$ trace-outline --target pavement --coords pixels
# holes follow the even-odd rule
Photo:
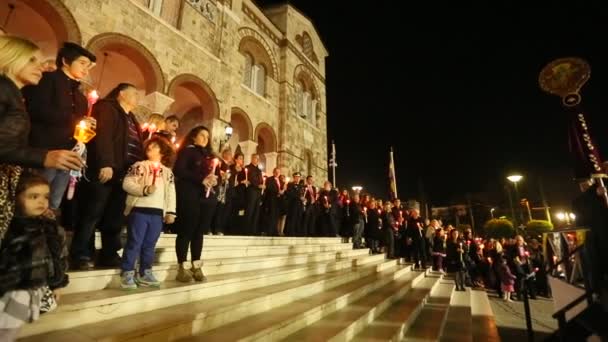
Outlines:
[[[495,321],[502,341],[527,341],[527,335],[523,301],[506,302],[497,296],[496,293],[488,292],[488,296],[495,316]],[[538,296],[536,300],[529,299],[534,335],[534,341],[542,341],[557,329],[557,320],[551,317],[554,312],[553,301],[554,300]]]

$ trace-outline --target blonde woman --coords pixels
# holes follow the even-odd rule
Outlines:
[[[25,85],[36,84],[41,80],[43,68],[43,57],[38,47],[27,39],[4,35],[0,37],[0,246],[5,247],[1,244],[15,211],[15,190],[10,194],[9,189],[16,189],[22,171],[21,167],[54,168],[66,170],[82,168],[83,164],[79,156],[74,152],[63,150],[50,151],[28,147],[28,137],[30,133],[30,119],[25,109],[21,90]],[[21,325],[37,319],[42,307],[46,307],[44,298],[50,298],[48,287],[23,289],[15,286],[4,289],[0,296],[0,341],[11,341],[15,339]]]

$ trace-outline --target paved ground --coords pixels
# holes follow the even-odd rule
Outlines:
[[[494,293],[488,293],[488,294],[501,339],[506,342],[513,341],[523,342],[527,340],[526,324],[523,303],[519,301],[509,302],[505,302]],[[542,341],[549,335],[557,329],[557,321],[550,316],[554,313],[553,300],[538,296],[536,300],[530,300],[530,305],[535,341]]]

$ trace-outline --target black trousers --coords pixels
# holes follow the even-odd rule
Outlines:
[[[316,209],[314,205],[308,205],[305,210],[302,224],[300,234],[297,236],[315,236],[317,233],[315,228],[316,220]]]
[[[302,204],[300,200],[295,200],[287,205],[288,207],[284,232],[285,236],[296,236],[300,233],[301,229],[302,219],[303,214],[302,211]]]
[[[191,258],[192,261],[200,260],[203,249],[203,242],[204,232],[209,230],[213,219],[214,212],[217,206],[217,202],[216,198],[204,198],[201,189],[194,188],[190,185],[178,185],[176,189],[178,191],[177,200],[177,219],[174,227],[177,232],[176,245],[176,253],[179,264],[187,261],[187,255],[188,249],[190,246]]]
[[[230,200],[226,200],[226,202],[224,203],[218,201],[216,209],[214,214],[213,221],[211,227],[211,231],[216,234],[221,233],[225,233],[227,230],[228,223],[230,219],[232,208],[231,209],[232,204]]]
[[[413,258],[415,265],[424,268],[426,267],[426,251],[425,242],[423,238],[419,238],[421,239],[414,239],[412,245],[411,244],[412,250]]]
[[[122,188],[122,182],[117,181],[103,184],[95,181],[80,183],[83,193],[82,195],[86,197],[82,206],[82,210],[78,225],[76,227],[71,247],[71,258],[74,260],[92,260],[91,240],[94,239],[95,228],[99,226],[102,239],[102,249],[100,254],[100,258],[106,258],[117,257],[117,253],[122,247],[120,236],[121,231],[124,221],[124,214],[126,194]]]
[[[252,186],[249,186],[246,191],[246,197],[245,222],[245,233],[249,235],[258,235],[258,225],[260,210],[260,206],[261,190]]]
[[[261,218],[259,227],[261,233],[274,236],[278,235],[278,231],[277,229],[279,217],[279,198],[269,198],[265,199],[261,209]]]

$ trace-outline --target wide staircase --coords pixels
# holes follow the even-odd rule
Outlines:
[[[348,341],[499,341],[491,309],[485,291],[456,292],[452,281],[430,271],[413,271],[410,264],[398,264],[397,260],[387,260],[383,254],[371,255],[368,249],[353,250],[351,244],[341,242],[341,238],[315,238],[206,236],[203,257],[207,282],[183,284],[175,281],[177,266],[174,248],[175,235],[163,234],[157,245],[157,259],[153,270],[162,283],[160,288],[126,291],[119,288],[119,271],[112,269],[70,273],[70,285],[65,289],[58,308],[21,330],[20,341],[236,341]]]

